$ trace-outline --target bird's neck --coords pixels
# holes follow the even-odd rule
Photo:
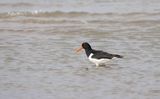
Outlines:
[[[85,51],[88,58],[90,54],[91,54],[92,50],[93,49],[85,49]]]

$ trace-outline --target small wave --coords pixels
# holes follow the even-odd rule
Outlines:
[[[147,13],[141,12],[143,13],[138,12],[126,13],[98,13],[82,12],[63,12],[59,11],[49,12],[45,11],[47,12],[44,12],[40,10],[34,10],[36,11],[26,12],[10,12],[0,13],[0,18],[8,18],[21,16],[28,17],[62,17],[60,16],[67,17],[72,17],[87,16],[94,16],[105,15],[110,16],[108,15],[113,16],[111,15],[116,16],[114,15],[119,16],[127,16],[142,15],[160,15],[160,13]]]
[[[69,17],[74,16],[72,17],[77,16],[89,15],[92,13],[82,12],[62,12],[58,11],[52,12],[45,12],[36,10],[32,12],[14,12],[0,13],[0,18],[5,18],[16,17],[20,16],[33,17],[53,17],[66,16],[66,17],[69,16]]]

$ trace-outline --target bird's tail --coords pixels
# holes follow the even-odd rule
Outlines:
[[[112,56],[119,58],[123,58],[123,56],[116,54],[115,54]]]

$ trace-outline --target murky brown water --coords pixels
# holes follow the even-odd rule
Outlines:
[[[88,2],[80,1],[74,2],[71,0],[67,4],[56,1],[54,2],[36,5],[35,3],[13,3],[2,3],[1,9],[7,7],[5,10],[0,12],[0,99],[76,99],[160,99],[160,21],[160,14],[158,4],[160,4],[159,0],[150,1],[152,0],[145,1],[149,3],[145,5],[139,1],[131,4],[129,0],[123,1],[109,0],[111,1],[101,1],[91,0]],[[108,67],[104,67],[96,68],[94,64],[90,63],[87,59],[85,53],[77,54],[73,50],[80,46],[83,41],[89,42],[95,49],[100,49],[112,53],[117,53],[123,55],[125,59],[117,59],[107,64]],[[64,8],[59,11],[53,12],[39,11],[31,12],[34,8],[39,7],[49,6],[49,5],[53,6],[57,9],[65,4]],[[94,9],[94,5],[99,8],[94,12],[89,10]],[[21,11],[14,5],[21,5]],[[30,8],[29,11],[24,11],[25,7]],[[113,6],[108,6],[107,10],[104,9],[108,5],[115,5]],[[79,7],[74,10],[74,5]],[[127,8],[130,6],[135,7],[135,9],[131,8]],[[120,13],[117,11],[118,5]],[[77,5],[83,5],[81,8]],[[122,5],[126,5],[123,8]],[[67,13],[65,8],[65,6],[67,9]],[[112,11],[108,11],[109,8]],[[68,4],[72,7],[67,6]],[[87,7],[90,3],[91,5]]]

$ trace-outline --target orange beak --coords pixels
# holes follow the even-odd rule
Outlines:
[[[75,49],[76,53],[78,53],[83,49],[82,45],[80,48]]]

